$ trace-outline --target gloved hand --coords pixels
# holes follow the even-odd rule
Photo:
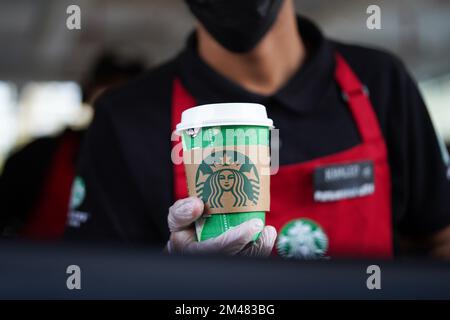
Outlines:
[[[264,227],[261,219],[253,219],[245,222],[229,230],[218,237],[197,243],[194,222],[202,215],[204,206],[202,201],[198,198],[194,197],[179,200],[170,207],[168,217],[168,224],[171,232],[170,239],[167,245],[167,251],[170,253],[222,253],[230,255],[267,256],[271,253],[277,234],[275,228],[271,226]],[[262,231],[262,233],[256,242],[251,243],[254,235]]]

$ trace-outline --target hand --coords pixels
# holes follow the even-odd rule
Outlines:
[[[259,219],[252,219],[232,228],[221,235],[215,238],[200,242],[197,241],[194,225],[195,221],[200,218],[203,212],[204,206],[203,202],[199,198],[193,197],[179,200],[170,207],[168,217],[168,223],[171,234],[167,247],[168,253],[222,253],[230,255],[267,256],[271,253],[277,234],[275,228],[271,226],[263,227],[263,222]],[[256,242],[252,242],[253,237],[260,232],[262,233]]]

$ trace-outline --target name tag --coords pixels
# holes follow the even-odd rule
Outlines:
[[[374,165],[372,161],[364,161],[360,162],[325,166],[316,168],[314,174],[314,200],[318,202],[326,202],[359,197],[370,195],[375,192],[374,173]]]

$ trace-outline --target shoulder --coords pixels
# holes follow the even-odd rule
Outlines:
[[[58,144],[58,137],[46,137],[44,138],[39,138],[24,146],[14,151],[8,158],[5,163],[0,176],[0,181],[8,181],[7,185],[15,185],[19,184],[24,185],[29,185],[31,182],[40,181],[51,162],[52,157]],[[32,161],[32,165],[30,165],[30,161]]]
[[[98,98],[95,104],[95,112],[120,113],[125,110],[128,112],[134,109],[138,109],[143,107],[148,108],[155,108],[169,98],[171,92],[173,79],[175,75],[178,62],[178,57],[167,62],[146,72],[140,76],[130,81],[123,85],[113,89],[108,90]]]
[[[146,155],[141,154],[147,150],[160,150],[163,143],[158,139],[152,139],[156,134],[170,136],[171,122],[171,102],[173,81],[177,71],[178,59],[174,59],[169,62],[149,71],[137,78],[120,87],[109,90],[97,99],[94,108],[95,112],[93,121],[90,126],[84,140],[84,153],[89,154],[95,153],[102,158],[108,155],[120,153],[125,154],[127,158],[145,159]]]
[[[134,136],[144,133],[149,134],[149,130],[161,127],[166,127],[170,128],[170,117],[171,111],[170,107],[173,82],[177,70],[178,62],[178,57],[168,62],[151,70],[121,86],[107,91],[98,98],[94,107],[95,113],[94,118],[87,135],[88,140],[95,136],[98,140],[103,136],[108,136],[113,132],[127,141]]]
[[[390,82],[395,81],[403,81],[407,78],[409,78],[409,74],[403,62],[394,54],[383,49],[343,43],[342,42],[332,41],[334,44],[336,49],[346,60],[360,79],[368,85],[372,82],[386,81]]]
[[[27,163],[31,158],[36,160],[41,158],[45,158],[47,155],[51,155],[53,151],[56,147],[59,140],[59,136],[54,137],[53,135],[48,137],[43,137],[39,138],[16,150],[12,153],[9,159],[13,162],[20,159]]]
[[[344,58],[351,67],[359,79],[369,90],[371,101],[380,122],[382,128],[385,132],[387,121],[403,121],[404,116],[410,110],[420,105],[422,101],[415,81],[408,71],[403,62],[395,55],[385,50],[365,47],[357,45],[352,45],[335,42],[335,48]]]

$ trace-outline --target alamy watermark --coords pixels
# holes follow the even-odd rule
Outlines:
[[[382,28],[381,25],[381,8],[377,5],[369,5],[366,10],[366,13],[370,15],[369,16],[366,21],[366,25],[369,30],[379,30]]]
[[[71,5],[67,7],[66,12],[68,16],[66,20],[66,25],[67,29],[72,30],[81,30],[81,8],[77,5]]]
[[[66,285],[67,289],[72,290],[81,290],[81,268],[77,265],[69,265],[66,270],[66,274],[69,274],[66,281]]]
[[[72,4],[67,7],[66,12],[68,16],[66,20],[66,26],[68,30],[81,30],[81,10],[80,6]],[[368,16],[366,21],[366,25],[369,30],[378,30],[382,29],[381,22],[381,10],[380,6],[371,4],[367,7],[366,12],[369,16]]]
[[[381,268],[377,265],[371,265],[367,267],[366,272],[369,276],[366,281],[366,283],[367,289],[372,290],[380,290],[381,288]]]
[[[218,127],[215,128],[199,129],[193,129],[187,130],[182,133],[173,132],[171,139],[173,146],[171,153],[171,159],[173,164],[178,165],[182,164],[189,165],[194,164],[199,165],[206,161],[210,162],[211,165],[219,161],[219,157],[223,157],[219,151],[227,147],[239,150],[235,159],[228,159],[231,163],[246,164],[250,159],[254,162],[262,166],[261,175],[273,175],[277,173],[279,169],[279,152],[280,146],[279,129],[265,130],[258,130],[254,128],[229,128],[222,130]],[[185,134],[185,140],[189,140],[190,145],[188,146],[188,142],[182,140],[180,134]],[[270,154],[267,153],[267,148],[260,148],[265,145],[270,149]],[[186,152],[188,151],[197,151],[195,152]]]

